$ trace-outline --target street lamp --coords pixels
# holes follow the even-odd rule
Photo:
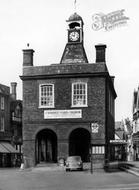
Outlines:
[[[91,123],[90,126],[90,142],[91,152],[90,150],[91,154],[91,159],[90,160],[91,164],[90,162],[91,165],[90,169],[91,175],[93,172],[93,155],[92,146],[93,148],[92,143],[92,133],[98,133],[99,125],[96,121],[95,123]]]
[[[93,174],[93,164],[92,151],[92,122],[90,125],[90,155],[91,153],[90,160],[90,173]]]
[[[93,172],[93,159],[92,155],[93,157],[92,152],[92,144],[90,142],[91,148],[91,155],[90,164],[91,164],[90,171],[92,175]]]

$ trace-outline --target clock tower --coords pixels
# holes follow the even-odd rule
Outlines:
[[[70,63],[68,64],[75,63],[88,63],[87,57],[84,48],[83,43],[84,39],[83,32],[83,26],[84,24],[81,16],[80,16],[76,13],[75,13],[71,15],[67,21],[68,25],[68,41],[67,43],[64,51],[60,62],[61,64],[65,64]]]
[[[68,43],[83,43],[83,24],[84,24],[82,19],[77,13],[73,13],[75,14],[71,15],[67,21],[68,25]]]

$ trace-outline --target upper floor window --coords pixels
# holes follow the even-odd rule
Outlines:
[[[1,97],[1,110],[4,110],[4,97]]]
[[[0,131],[3,132],[5,131],[5,126],[4,117],[1,117],[0,126]]]
[[[75,107],[83,107],[87,106],[87,83],[83,82],[75,82],[77,83],[73,83],[72,86],[72,106]]]
[[[114,117],[114,99],[110,90],[109,91],[109,111]]]
[[[42,84],[44,85],[40,85],[40,92],[39,103],[40,107],[45,107],[49,108],[54,107],[54,85],[52,84]]]

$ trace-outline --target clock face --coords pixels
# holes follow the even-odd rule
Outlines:
[[[79,38],[79,33],[75,31],[71,32],[69,35],[69,39],[72,41],[77,41]]]

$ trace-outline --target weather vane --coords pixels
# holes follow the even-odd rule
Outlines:
[[[76,0],[74,0],[74,7],[76,13]]]

